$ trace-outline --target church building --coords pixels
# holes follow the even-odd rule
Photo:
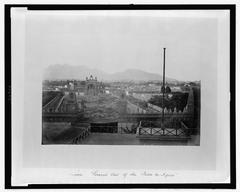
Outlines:
[[[83,94],[88,95],[95,96],[99,94],[100,93],[104,93],[104,86],[100,81],[99,83],[96,76],[94,79],[92,75],[90,75],[89,79],[87,76],[86,78],[85,89],[85,93]]]

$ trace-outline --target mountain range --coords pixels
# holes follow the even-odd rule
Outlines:
[[[95,78],[96,76],[99,80],[104,81],[162,81],[162,76],[158,74],[154,73],[151,73],[136,69],[128,69],[124,71],[120,72],[112,73],[108,73],[98,69],[93,69],[83,65],[79,66],[76,66],[64,64],[65,65],[55,64],[57,65],[52,65],[48,67],[44,70],[44,79],[49,80],[58,80],[71,79],[75,79],[82,80],[91,75]],[[178,80],[166,77],[166,80],[170,82],[174,82]]]

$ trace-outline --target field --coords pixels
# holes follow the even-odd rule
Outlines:
[[[77,96],[78,102],[84,101],[85,108],[84,111],[84,116],[92,121],[110,120],[108,121],[115,120],[121,118],[121,115],[125,113],[125,107],[126,103],[122,100],[117,97],[107,94],[101,94],[103,95],[95,96]]]

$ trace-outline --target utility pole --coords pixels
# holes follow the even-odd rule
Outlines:
[[[166,48],[163,48],[163,83],[162,87],[163,85],[162,92],[162,123],[163,135],[164,133],[164,101],[165,87],[165,52]]]

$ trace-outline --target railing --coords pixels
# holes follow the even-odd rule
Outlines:
[[[118,126],[118,133],[123,134],[136,134],[137,127],[132,128],[128,127],[124,127],[120,126],[119,128]]]
[[[181,120],[181,129],[183,129],[186,135],[189,136],[191,133],[191,129],[189,129]]]
[[[80,141],[82,141],[87,137],[90,135],[90,128],[88,127],[84,129],[78,136],[73,139],[72,140],[72,144],[77,144],[82,142]]]
[[[78,112],[71,113],[57,112],[43,112],[42,114],[42,118],[43,122],[73,122],[78,118],[79,114]]]
[[[157,126],[157,123],[148,122],[146,122],[150,124],[147,127],[145,122],[140,122],[140,123],[137,129],[137,135],[141,135],[158,136],[190,136],[190,129],[182,122],[181,122],[176,126],[172,126],[172,127],[164,125],[163,127],[160,122]]]

